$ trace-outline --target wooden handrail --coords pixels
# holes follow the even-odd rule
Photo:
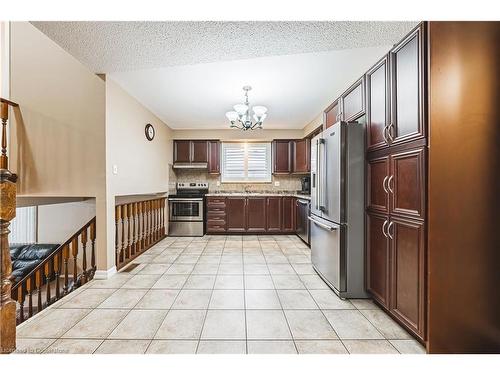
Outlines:
[[[115,241],[116,263],[117,269],[121,269],[142,253],[166,237],[165,217],[166,201],[166,197],[152,199],[121,204],[115,206]]]
[[[16,303],[11,297],[11,282],[12,264],[8,239],[10,222],[14,219],[16,210],[16,184],[17,176],[8,170],[7,142],[7,129],[8,113],[9,106],[17,107],[17,104],[0,97],[0,114],[2,126],[1,136],[0,169],[0,273],[0,354],[14,352],[16,345]]]
[[[12,287],[12,298],[17,300],[18,306],[17,322],[21,323],[26,319],[25,302],[28,297],[28,318],[34,315],[87,282],[93,279],[96,270],[95,253],[96,217],[94,217],[77,231],[67,240],[53,251],[39,264]],[[87,246],[90,238],[90,268],[87,268]],[[78,257],[81,253],[81,272],[78,271]],[[37,300],[36,311],[33,304],[34,294]],[[70,264],[73,268],[71,274],[69,269]],[[63,279],[61,291],[61,277]],[[83,251],[80,253],[80,246]]]

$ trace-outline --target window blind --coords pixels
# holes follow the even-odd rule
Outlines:
[[[271,182],[271,143],[222,143],[222,182]]]

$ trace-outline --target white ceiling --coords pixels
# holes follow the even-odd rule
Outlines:
[[[251,84],[250,103],[268,106],[269,113],[264,126],[270,129],[300,129],[313,119],[338,95],[374,63],[411,29],[415,26],[416,22],[33,22],[34,25],[95,72],[107,74],[173,129],[221,129],[229,127],[224,115],[235,104],[243,100],[242,86]]]
[[[229,124],[225,117],[225,112],[231,110],[233,105],[244,101],[242,86],[247,84],[252,86],[249,96],[251,105],[265,105],[268,109],[268,116],[264,124],[265,129],[300,129],[313,119],[338,95],[365,72],[374,63],[389,50],[389,46],[368,48],[261,58],[192,65],[128,72],[119,72],[108,75],[165,122],[173,129],[227,129]]]
[[[97,73],[105,73],[172,66],[281,55],[389,45],[393,44],[414,27],[416,22],[258,22],[96,22],[61,22],[32,22],[35,26]]]

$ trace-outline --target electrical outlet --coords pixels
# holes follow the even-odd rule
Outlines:
[[[113,166],[113,174],[116,175],[118,174],[118,167],[115,163]]]
[[[280,182],[279,181],[275,181],[274,184],[275,187],[279,187],[280,186]]]

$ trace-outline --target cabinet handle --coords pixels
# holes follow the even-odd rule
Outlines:
[[[391,130],[393,127],[393,123],[391,122],[386,128],[387,133],[387,137],[389,140],[388,144],[389,143],[392,143],[394,140]]]
[[[388,222],[388,220],[385,220],[382,227],[382,231],[385,237],[389,237],[388,236],[385,230],[386,226]]]
[[[389,192],[386,187],[386,183],[389,176],[385,176],[383,180],[383,187],[384,191],[388,194]]]
[[[394,190],[391,187],[391,181],[392,181],[394,177],[395,176],[391,175],[388,180],[387,183],[387,187],[390,192],[390,193],[394,194]]]
[[[389,224],[388,228],[387,226],[387,233],[388,237],[392,240],[394,239],[393,236],[393,234],[392,236],[390,230],[394,223],[392,221]]]

